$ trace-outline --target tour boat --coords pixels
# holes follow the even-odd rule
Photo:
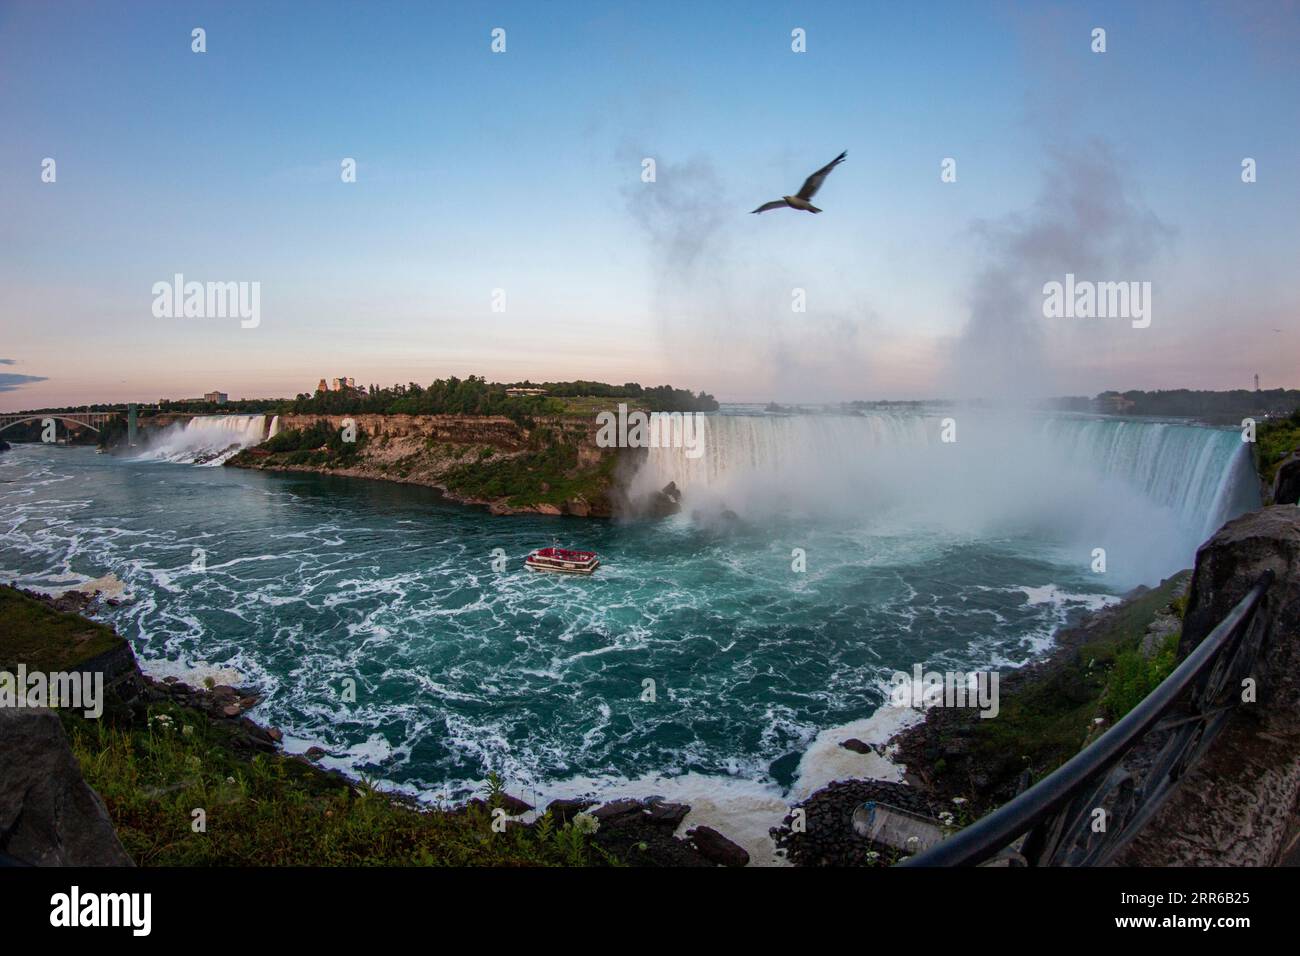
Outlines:
[[[563,549],[556,547],[546,547],[533,552],[526,558],[526,566],[532,570],[571,574],[591,575],[599,565],[599,559],[595,552]]]

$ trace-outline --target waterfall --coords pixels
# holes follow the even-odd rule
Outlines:
[[[1069,464],[1113,475],[1138,490],[1152,502],[1175,510],[1202,541],[1233,516],[1260,506],[1259,492],[1248,450],[1237,429],[1205,427],[1173,422],[1106,419],[1066,418],[1048,420],[1044,427],[1063,449]]]
[[[944,413],[803,414],[787,416],[724,413],[708,415],[702,454],[692,459],[680,448],[650,448],[630,488],[635,495],[675,482],[682,493],[683,510],[698,515],[725,508],[752,522],[771,514],[832,520],[846,527],[887,527],[903,533],[923,527],[950,536],[1019,534],[1088,553],[1102,547],[1136,582],[1189,566],[1198,546],[1228,519],[1260,504],[1249,453],[1236,430],[1162,421],[1139,421],[1082,416],[1003,413],[960,408]]]
[[[169,425],[156,435],[151,436],[143,453],[137,457],[143,459],[209,465],[220,465],[242,449],[258,444],[268,437],[266,415],[228,415],[224,416],[197,416],[185,422]]]

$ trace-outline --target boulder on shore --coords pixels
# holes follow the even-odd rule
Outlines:
[[[1245,514],[1227,523],[1199,549],[1179,645],[1179,660],[1196,647],[1246,594],[1265,570],[1272,570],[1276,576],[1259,610],[1259,620],[1265,629],[1257,679],[1261,708],[1272,713],[1300,713],[1300,509],[1292,505],[1275,505]]]
[[[717,831],[707,826],[699,826],[688,831],[687,835],[701,855],[715,864],[732,867],[743,867],[749,864],[750,856],[745,849],[725,837]]]
[[[545,811],[550,813],[560,825],[570,822],[573,817],[595,805],[595,801],[580,799],[569,799],[561,798],[550,801]]]
[[[1281,462],[1276,472],[1272,488],[1272,502],[1276,505],[1295,505],[1300,504],[1300,453],[1293,453]]]
[[[58,715],[48,709],[14,710],[0,708],[0,850],[20,862],[38,866],[134,866],[118,839],[103,802],[84,780]]]

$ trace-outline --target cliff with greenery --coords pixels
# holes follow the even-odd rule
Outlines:
[[[624,499],[616,481],[621,457],[619,449],[596,446],[593,420],[581,415],[528,420],[527,425],[502,416],[446,415],[326,415],[281,415],[281,431],[258,447],[248,449],[231,459],[228,465],[266,470],[309,471],[417,484],[438,488],[452,501],[488,507],[494,514],[533,513],[609,518],[619,511]],[[349,442],[349,428],[356,428]]]
[[[1290,455],[1300,450],[1300,408],[1286,417],[1259,422],[1256,430],[1255,461],[1264,492],[1265,501],[1269,499],[1279,465]]]

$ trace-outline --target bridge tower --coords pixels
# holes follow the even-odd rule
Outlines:
[[[137,403],[128,403],[128,447],[134,447],[136,443],[137,431]]]

